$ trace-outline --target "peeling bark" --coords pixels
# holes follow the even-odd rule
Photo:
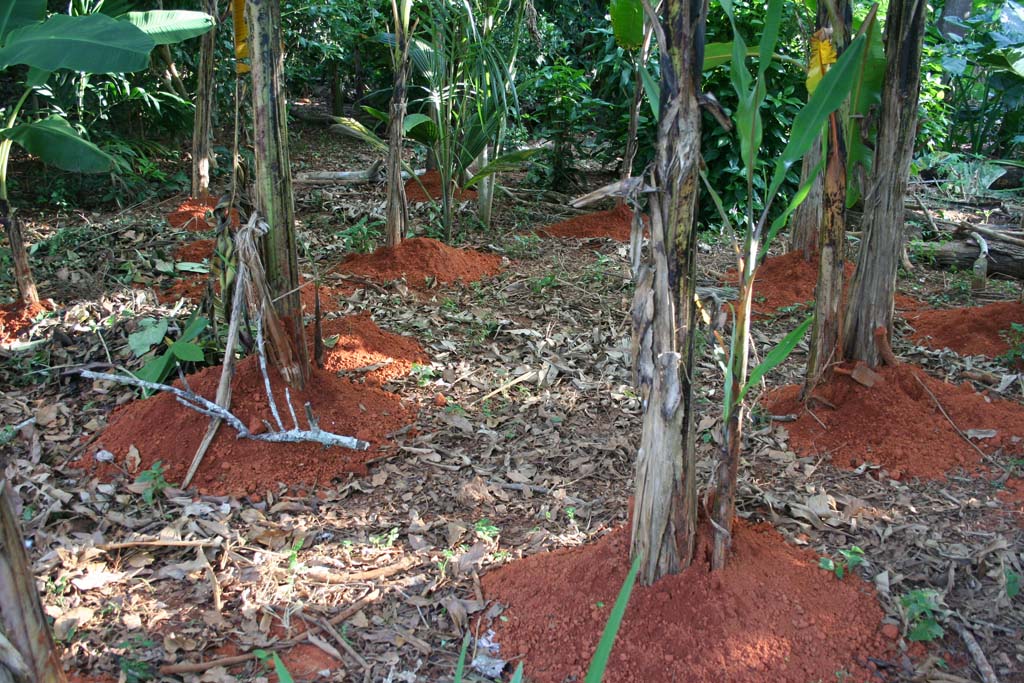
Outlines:
[[[29,262],[20,223],[12,208],[6,199],[0,199],[0,222],[3,226],[11,249],[15,279],[21,301],[27,304],[38,303],[40,299]]]
[[[191,193],[193,197],[204,198],[209,197],[211,162],[212,117],[214,102],[214,56],[216,44],[216,26],[201,37],[199,61],[196,76],[195,110],[192,149],[192,178]],[[203,11],[214,17],[218,17],[217,0],[204,0]]]

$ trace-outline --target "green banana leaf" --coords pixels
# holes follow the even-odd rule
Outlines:
[[[642,2],[638,0],[611,0],[609,12],[614,35],[618,46],[626,50],[636,50],[642,46],[644,34],[644,12]]]
[[[621,588],[610,614],[597,648],[593,656],[585,678],[585,683],[601,683],[606,670],[615,639],[620,628],[635,582],[643,558],[638,555],[633,561],[629,572]]]
[[[467,189],[472,187],[487,177],[496,173],[517,170],[520,165],[542,150],[540,147],[533,149],[525,149],[509,152],[496,158],[483,167],[466,182],[464,186]]]
[[[109,171],[113,168],[114,160],[92,143],[80,137],[65,119],[57,115],[49,118],[0,130],[0,138],[11,140],[46,163],[70,172],[97,173]]]
[[[4,47],[0,49],[0,69],[17,64],[22,64],[48,71],[63,69],[93,73],[122,73],[146,69],[149,64],[149,55],[154,46],[154,40],[129,22],[116,20],[101,14],[74,16],[59,14],[50,17],[41,23],[29,24],[11,32],[7,37]]]
[[[787,334],[780,343],[767,354],[762,362],[751,371],[750,376],[736,400],[737,404],[741,402],[750,389],[758,384],[765,375],[784,361],[792,352],[803,338],[814,319],[813,313],[797,327]]]
[[[46,0],[5,0],[5,4],[0,4],[0,45],[3,45],[5,37],[9,32],[27,25],[41,22],[45,16]]]
[[[173,44],[205,34],[214,27],[214,18],[202,12],[183,10],[154,10],[139,12],[129,12],[119,17],[120,20],[129,22],[151,38],[156,45]]]

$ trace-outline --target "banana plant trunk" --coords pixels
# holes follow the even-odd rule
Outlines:
[[[298,264],[288,137],[279,0],[247,0],[246,11],[252,82],[256,202],[257,211],[270,227],[261,247],[267,281],[278,315],[285,326],[285,332],[293,347],[292,352],[296,367],[278,367],[282,377],[292,386],[303,387],[310,372],[310,362],[304,334],[302,305],[299,292],[300,276]]]
[[[496,180],[496,176],[492,174],[481,179],[477,184],[477,212],[478,218],[483,226],[488,229],[490,228],[492,219],[494,192]],[[477,159],[477,168],[480,169],[486,167],[490,160],[490,146],[486,145]]]
[[[809,261],[817,248],[817,238],[823,218],[823,179],[819,172],[814,179],[807,196],[793,213],[790,232],[790,252],[802,252],[804,260]],[[820,136],[804,157],[802,163],[800,186],[805,185],[811,178],[811,174],[816,172],[822,156],[822,142]]]
[[[661,53],[661,101],[654,181],[657,191],[651,195],[651,247],[639,274],[633,308],[634,369],[645,406],[640,447],[637,456],[635,492],[631,532],[631,555],[642,559],[640,581],[646,585],[688,566],[694,558],[697,514],[693,388],[695,326],[696,232],[699,180],[701,114],[698,101],[704,47],[703,40],[707,6],[705,0],[667,0],[662,23],[667,49]]]
[[[815,316],[812,329],[806,378],[803,394],[804,400],[811,400],[816,385],[830,380],[835,364],[842,361],[842,345],[840,339],[842,328],[842,313],[841,309],[845,255],[846,149],[840,114],[834,111],[829,118],[828,152],[824,181],[823,223],[818,242],[819,271],[815,294]]]
[[[395,72],[388,129],[387,180],[387,209],[386,246],[397,246],[404,238],[407,230],[408,216],[407,201],[402,173],[403,132],[407,103],[406,89],[409,71],[409,48],[407,28],[400,19],[398,10],[396,5],[395,16],[396,20],[395,31],[396,43],[393,56]]]
[[[209,196],[210,176],[212,161],[211,147],[212,127],[212,117],[214,102],[214,57],[216,45],[216,26],[200,38],[200,53],[196,76],[195,114],[192,147],[192,196],[205,199]],[[204,0],[203,11],[214,17],[218,17],[217,0]]]
[[[880,331],[891,338],[897,268],[904,237],[905,194],[916,134],[917,114],[921,75],[921,59],[927,3],[922,0],[889,3],[885,24],[885,52],[887,64],[884,78],[881,109],[872,175],[865,199],[865,210],[862,221],[863,240],[850,291],[843,336],[846,358],[865,361],[870,367],[877,367],[883,359],[879,336]]]
[[[633,166],[638,147],[639,115],[644,96],[643,81],[640,70],[645,69],[648,61],[653,32],[649,23],[645,28],[643,42],[639,51],[634,60],[634,90],[633,97],[630,107],[630,118],[620,175],[622,180],[632,177]]]
[[[40,299],[33,275],[31,271],[20,223],[15,212],[6,198],[0,198],[0,223],[2,223],[11,249],[15,279],[21,301],[26,304],[38,303]]]
[[[4,459],[0,457],[0,680],[21,683],[64,683],[65,679],[59,656],[44,613],[16,514],[13,508],[11,487],[3,474]]]

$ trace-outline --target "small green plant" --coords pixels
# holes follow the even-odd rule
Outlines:
[[[910,631],[907,637],[912,641],[929,641],[942,637],[945,630],[937,620],[945,615],[945,611],[940,604],[941,599],[938,592],[932,589],[917,589],[907,593],[901,597],[901,604],[905,611],[905,619]]]
[[[141,494],[147,505],[153,505],[157,495],[171,486],[164,477],[165,471],[161,460],[157,460],[149,469],[140,473],[136,479],[136,484],[148,484]]]
[[[399,533],[398,527],[393,527],[386,532],[381,534],[370,535],[369,541],[375,548],[382,549],[389,548],[393,546],[397,540]]]
[[[494,540],[500,532],[500,529],[492,521],[487,518],[482,518],[475,523],[474,528],[476,533],[481,539],[489,542]]]
[[[576,511],[575,507],[570,506],[565,508],[565,513],[568,520],[570,524],[575,524],[576,515]]]
[[[539,250],[541,239],[538,235],[532,234],[527,235],[515,235],[511,244],[505,249],[510,257],[519,259],[536,256]]]
[[[819,559],[819,567],[827,571],[833,572],[838,579],[843,579],[845,575],[864,562],[864,552],[859,546],[851,546],[851,548],[839,551],[839,557],[834,559],[833,558],[823,557]]]
[[[432,367],[428,365],[423,365],[416,363],[414,363],[410,371],[411,374],[416,377],[417,385],[421,387],[425,387],[436,377],[436,373]]]
[[[530,287],[532,291],[539,294],[547,288],[557,284],[557,274],[551,273],[545,276],[536,278],[530,282]]]
[[[366,253],[373,251],[382,238],[382,229],[384,222],[380,220],[371,220],[370,215],[365,215],[354,224],[336,232],[334,237],[339,240],[345,252]]]
[[[305,539],[300,537],[291,547],[288,558],[288,567],[290,572],[295,572],[298,568],[299,564],[298,557],[298,552],[302,549]]]
[[[1011,366],[1023,360],[1024,360],[1024,324],[1020,323],[1011,323],[1010,329],[1000,332],[1009,345],[1010,349],[998,358]]]
[[[1009,569],[1004,569],[1004,576],[1006,581],[1005,590],[1007,597],[1011,600],[1020,594],[1021,585],[1021,576],[1015,572]]]
[[[257,659],[264,663],[271,662],[279,683],[294,683],[294,679],[276,652],[270,652],[263,650],[256,650],[254,653]]]
[[[156,354],[134,375],[140,379],[161,384],[170,376],[178,362],[202,363],[205,359],[205,350],[195,341],[209,325],[208,318],[195,315],[188,322],[184,330],[177,340],[172,340],[167,336],[170,323],[169,319],[142,318],[139,323],[139,329],[128,336],[129,347],[136,357],[141,357],[160,346],[165,344],[165,349],[162,353]]]

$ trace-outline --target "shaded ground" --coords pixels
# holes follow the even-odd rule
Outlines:
[[[94,451],[110,410],[134,396],[130,391],[86,384],[64,369],[83,364],[138,366],[125,341],[138,316],[186,316],[129,283],[161,287],[173,281],[144,258],[166,258],[184,236],[166,231],[164,206],[146,206],[81,234],[81,265],[39,255],[45,294],[81,292],[31,331],[45,346],[5,357],[0,369],[6,400],[0,404],[6,424],[38,419],[11,447],[21,508],[48,609],[58,628],[69,667],[107,674],[204,663],[210,680],[232,682],[272,675],[254,659],[229,664],[217,658],[278,647],[295,671],[315,653],[330,667],[327,676],[305,669],[297,680],[444,680],[451,677],[464,629],[493,606],[483,601],[495,567],[512,585],[521,566],[528,579],[541,557],[521,565],[517,558],[594,541],[625,522],[641,409],[628,377],[630,288],[625,247],[607,243],[583,251],[570,241],[522,239],[560,218],[522,202],[499,207],[493,233],[459,232],[467,246],[509,254],[516,264],[469,287],[456,284],[412,291],[400,283],[346,280],[333,269],[342,253],[337,230],[379,210],[383,190],[370,186],[299,190],[296,201],[310,251],[320,262],[303,261],[303,274],[321,273],[339,314],[363,313],[388,332],[415,336],[427,357],[412,373],[385,378],[387,390],[418,410],[410,429],[389,437],[394,447],[363,476],[323,474],[336,453],[322,451],[286,466],[251,467],[247,461],[203,464],[212,485],[235,484],[234,477],[260,477],[247,498],[165,489],[148,505],[135,475],[95,478],[65,464]],[[756,421],[748,432],[739,482],[738,515],[752,524],[768,522],[805,556],[757,531],[752,547],[809,565],[806,579],[819,597],[857,585],[813,568],[813,555],[832,557],[856,544],[867,561],[857,570],[877,591],[849,608],[864,617],[874,601],[896,632],[891,642],[859,630],[857,638],[819,641],[818,652],[848,659],[850,671],[868,649],[883,681],[929,680],[927,657],[903,638],[909,627],[901,599],[914,589],[933,588],[979,640],[1001,680],[1018,681],[1024,668],[1024,608],[1009,593],[1009,577],[1022,572],[1018,458],[997,449],[987,453],[978,471],[956,469],[936,480],[895,479],[879,469],[848,470],[795,448],[788,424]],[[997,361],[971,360],[918,346],[897,335],[895,352],[939,380],[962,381],[972,372],[992,397],[1020,402],[1020,380]],[[702,413],[698,425],[698,469],[705,482],[721,439],[720,371],[706,351],[697,358]],[[784,609],[771,601],[779,583],[739,584],[733,594],[723,587],[741,625]],[[746,632],[803,648],[807,632],[836,620],[823,606],[800,599],[802,610],[823,610],[805,630],[791,619]],[[754,348],[761,358],[803,315],[784,312],[754,327]],[[947,636],[929,648],[963,677],[979,679],[946,617]],[[329,136],[314,136],[308,154],[363,168],[366,160]],[[154,431],[166,435],[168,451],[192,432],[158,417],[138,422],[126,442]],[[901,284],[922,300],[960,291],[924,270]],[[797,382],[806,358],[802,349],[768,378],[769,388]],[[626,630],[619,643],[623,653],[663,646],[659,634]],[[581,622],[591,628],[604,618],[609,602],[579,593]],[[566,646],[564,666],[577,669],[594,640],[590,636]],[[375,406],[355,400],[356,430],[379,428]],[[325,395],[343,385],[362,395],[378,388],[327,372]],[[579,577],[608,558],[585,561],[589,548],[556,577]],[[394,340],[351,347],[373,359]],[[324,337],[347,334],[344,323],[327,320]],[[740,654],[762,664],[770,658],[752,645]],[[56,276],[61,266],[81,276],[79,284]],[[166,681],[198,678],[164,668]],[[312,396],[318,415],[331,396]],[[411,349],[387,366],[411,361]],[[702,253],[702,268],[720,255]]]

